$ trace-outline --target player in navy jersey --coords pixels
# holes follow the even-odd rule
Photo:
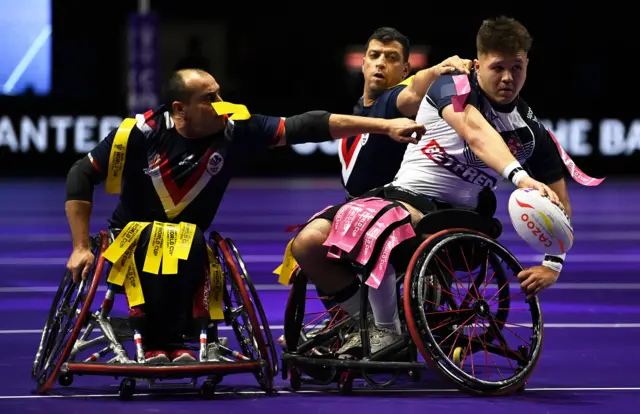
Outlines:
[[[434,66],[420,71],[414,76],[407,78],[410,71],[409,59],[410,51],[410,43],[408,38],[396,29],[388,27],[381,27],[376,30],[367,41],[362,69],[364,80],[363,94],[354,107],[353,115],[390,119],[401,117],[415,117],[421,101],[432,82],[440,76],[458,70],[468,74],[472,61],[453,56]],[[339,143],[339,158],[341,163],[342,181],[347,198],[360,197],[364,192],[388,183],[394,178],[406,149],[406,144],[377,138],[372,134],[360,134],[344,138]]]
[[[571,210],[564,176],[566,160],[561,157],[553,137],[538,121],[519,94],[525,82],[529,51],[532,41],[528,31],[517,21],[503,17],[484,21],[477,35],[477,57],[472,74],[460,73],[446,74],[435,80],[421,104],[416,119],[427,128],[418,145],[409,145],[396,177],[390,184],[365,193],[360,199],[335,206],[319,214],[300,231],[291,247],[294,258],[313,283],[352,316],[359,317],[360,304],[359,281],[352,271],[349,263],[329,258],[326,245],[330,239],[333,247],[343,239],[331,227],[337,212],[341,210],[341,232],[351,234],[351,224],[360,220],[362,199],[373,197],[393,202],[407,211],[414,226],[428,212],[445,208],[469,208],[491,218],[495,212],[496,202],[493,190],[503,176],[521,188],[535,188],[558,204],[562,204],[569,215]],[[369,295],[376,325],[371,331],[371,352],[375,353],[401,340],[394,279],[385,275],[376,291],[384,291],[376,297],[387,298],[383,301],[374,300],[376,296]],[[557,281],[565,256],[547,256],[541,266],[534,266],[518,274],[523,291],[533,296]],[[407,252],[402,249],[423,235],[415,236],[391,250],[391,264],[397,263],[398,270],[406,268]],[[360,335],[354,335],[337,353],[353,353],[360,347]],[[386,228],[398,228],[405,223],[399,221]],[[345,217],[350,217],[355,215],[351,222],[345,223]],[[334,250],[331,257],[342,257]],[[369,215],[382,214],[368,210]],[[349,239],[349,246],[358,242]]]
[[[440,76],[458,70],[468,74],[472,61],[453,56],[434,66],[417,72],[415,76],[407,78],[411,68],[409,64],[410,48],[409,39],[396,29],[389,27],[382,27],[375,30],[368,40],[365,49],[362,68],[364,83],[363,94],[354,107],[353,115],[387,119],[402,117],[415,117],[421,101],[431,84]],[[339,157],[341,165],[342,183],[348,200],[357,197],[372,189],[379,187],[392,181],[400,166],[407,144],[381,138],[375,134],[360,134],[343,138],[339,143]],[[328,299],[322,299],[328,310],[334,305]],[[369,295],[378,295],[383,291],[371,290]],[[323,298],[327,296],[316,286],[319,296]]]
[[[322,142],[348,135],[367,132],[387,135],[402,142],[415,142],[411,135],[425,130],[410,119],[382,120],[316,111],[285,118],[243,113],[243,107],[223,102],[218,84],[210,74],[200,70],[189,69],[175,72],[166,86],[164,106],[136,117],[113,131],[86,156],[74,164],[68,173],[66,210],[73,241],[73,251],[67,265],[75,281],[88,276],[94,257],[89,248],[89,222],[95,185],[106,180],[107,191],[119,180],[120,200],[110,220],[110,228],[123,235],[131,223],[151,224],[140,231],[133,254],[145,303],[140,306],[130,306],[132,325],[142,333],[147,361],[159,362],[196,360],[189,351],[168,347],[170,343],[179,342],[189,320],[189,313],[203,298],[202,280],[207,268],[207,253],[204,233],[210,226],[232,175],[255,155],[270,148],[304,142]],[[162,272],[158,271],[161,260],[151,263],[149,253],[163,247],[155,230],[159,221],[161,231],[174,227],[192,228],[190,249],[182,260],[176,260],[174,272],[167,271],[171,257],[162,256]]]

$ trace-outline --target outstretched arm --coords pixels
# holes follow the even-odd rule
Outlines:
[[[363,133],[386,135],[399,142],[409,142],[416,143],[417,139],[411,136],[415,133],[421,135],[424,131],[424,127],[408,119],[397,119],[391,120],[348,115],[332,114],[322,111],[312,111],[285,119],[283,135],[280,145],[286,145],[310,142],[323,142]]]
[[[457,55],[449,58],[437,65],[420,71],[414,76],[410,84],[399,93],[396,105],[401,114],[408,117],[415,117],[422,101],[427,92],[436,79],[440,76],[458,71],[464,74],[468,75],[473,61],[466,59],[461,59]]]

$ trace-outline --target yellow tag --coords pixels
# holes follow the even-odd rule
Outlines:
[[[389,88],[389,89],[402,85],[410,85],[412,82],[415,75],[414,75],[407,78],[401,82]]]
[[[133,118],[126,118],[123,121],[117,131],[112,144],[110,153],[108,169],[105,189],[108,194],[119,194],[121,189],[122,176],[125,164],[126,153],[128,140],[132,130],[135,126],[137,121]]]
[[[222,306],[223,300],[224,279],[224,275],[220,264],[215,257],[211,248],[207,244],[207,252],[209,260],[210,281],[209,304],[209,309],[210,319],[215,320],[223,320],[224,318]]]
[[[125,252],[112,266],[108,277],[107,282],[118,286],[123,286],[130,263],[133,260],[136,247],[136,245],[131,245]]]
[[[294,238],[288,244],[286,248],[282,265],[273,272],[279,274],[278,284],[279,283],[286,286],[289,285],[293,272],[297,264],[292,254],[291,248]]]
[[[246,106],[245,105],[229,103],[230,102],[215,102],[211,104],[216,111],[218,115],[233,114],[230,118],[232,120],[245,120],[250,119],[251,116]]]
[[[189,255],[190,250],[193,240],[196,228],[194,224],[189,223],[181,222],[179,226],[178,238],[179,238],[178,242],[176,246],[176,250],[175,254],[177,258],[183,260],[187,260]]]
[[[142,231],[146,228],[149,223],[135,222],[132,221],[128,223],[111,245],[107,249],[103,254],[103,257],[110,262],[115,264],[124,253],[128,250],[131,245],[135,245]]]
[[[134,257],[132,256],[126,273],[126,277],[124,281],[124,286],[128,304],[130,308],[140,305],[145,303],[140,281]]]
[[[164,224],[159,222],[154,222],[150,238],[147,249],[143,269],[144,273],[159,274],[160,266],[163,253],[163,234]]]
[[[178,257],[176,257],[176,247],[178,240],[178,234],[179,226],[171,223],[165,223],[164,228],[163,237],[164,241],[163,245],[162,270],[162,275],[170,275],[178,273]]]

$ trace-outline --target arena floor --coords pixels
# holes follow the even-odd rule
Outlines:
[[[238,375],[225,378],[216,401],[204,401],[192,394],[151,393],[141,386],[133,402],[122,402],[117,399],[117,382],[109,378],[79,377],[69,389],[55,388],[50,395],[35,395],[30,369],[46,314],[70,251],[70,239],[64,213],[64,181],[4,180],[0,187],[3,201],[0,206],[0,407],[3,412],[89,413],[152,412],[156,413],[217,412],[226,414],[255,412],[330,413],[335,414],[357,410],[412,413],[448,410],[452,412],[533,413],[637,413],[640,393],[638,344],[640,340],[640,283],[637,279],[640,269],[640,195],[637,182],[625,182],[608,179],[598,189],[570,185],[576,240],[558,285],[540,295],[545,321],[545,341],[541,360],[525,392],[511,397],[479,399],[455,391],[434,373],[424,374],[421,384],[398,384],[389,390],[371,391],[358,385],[353,396],[337,396],[335,385],[322,390],[312,389],[295,393],[288,389],[288,383],[278,379],[279,396],[269,398],[257,389],[253,375]],[[215,230],[234,239],[248,264],[275,335],[281,335],[286,291],[271,272],[280,262],[284,248],[291,235],[283,231],[286,226],[299,223],[318,210],[341,200],[342,194],[335,180],[274,180],[270,181],[238,180],[231,187],[214,223]],[[520,241],[509,224],[506,209],[508,189],[499,191],[500,202],[499,217],[505,222],[505,233],[500,239],[524,264],[539,263],[540,257]],[[97,190],[91,229],[96,231],[103,227],[117,199]]]

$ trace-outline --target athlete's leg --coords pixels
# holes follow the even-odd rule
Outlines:
[[[316,218],[305,226],[296,237],[292,245],[292,253],[299,266],[316,286],[318,290],[330,297],[331,301],[338,304],[350,315],[355,318],[359,318],[360,304],[359,280],[351,269],[349,264],[341,261],[332,260],[327,257],[328,248],[322,245],[329,236],[331,229],[331,221],[324,218]]]
[[[203,283],[203,276],[207,263],[207,255],[204,234],[200,229],[196,229],[189,255],[187,260],[178,260],[178,274],[171,275],[157,274],[144,272],[143,267],[151,232],[151,225],[141,234],[135,254],[135,258],[145,301],[142,310],[144,314],[143,322],[140,327],[144,346],[150,352],[149,359],[158,356],[160,361],[169,357],[174,360],[196,360],[193,356],[186,353],[178,347],[170,349],[168,344],[181,344],[183,336],[188,330],[192,317],[192,310],[194,296]]]

